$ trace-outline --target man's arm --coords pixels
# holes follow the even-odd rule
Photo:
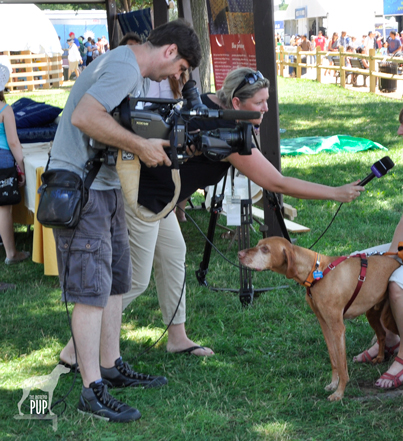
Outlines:
[[[117,122],[95,98],[88,94],[85,94],[76,107],[72,114],[71,123],[88,136],[104,144],[116,147],[126,151],[131,152],[139,156],[140,160],[148,167],[155,167],[158,165],[165,165],[170,166],[171,162],[164,150],[164,146],[168,147],[170,144],[168,140],[156,139],[146,139],[134,134],[126,129]]]

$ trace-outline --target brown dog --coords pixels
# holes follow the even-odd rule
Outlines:
[[[345,327],[342,318],[351,319],[365,313],[378,338],[379,346],[379,353],[374,363],[383,361],[385,344],[385,332],[380,322],[380,318],[388,315],[388,319],[393,321],[387,298],[387,290],[388,280],[394,270],[400,265],[395,259],[385,256],[376,255],[368,257],[368,267],[366,273],[366,278],[356,298],[343,316],[344,309],[351,299],[356,288],[361,269],[361,259],[356,257],[345,260],[313,285],[310,289],[310,295],[306,294],[306,300],[317,317],[321,326],[329,352],[332,368],[332,382],[324,389],[336,391],[327,398],[332,402],[342,399],[346,385],[349,379],[347,367],[345,340]],[[285,239],[280,237],[273,237],[260,240],[256,247],[241,251],[237,254],[242,265],[257,270],[270,270],[284,275],[302,285],[308,286],[306,282],[313,269],[323,272],[331,262],[336,261],[335,257],[320,255],[311,250],[293,245]],[[319,256],[320,263],[316,264]]]

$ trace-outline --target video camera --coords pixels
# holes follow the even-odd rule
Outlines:
[[[229,110],[215,110],[207,108],[202,102],[195,81],[189,80],[185,85],[182,91],[183,99],[175,100],[152,98],[133,98],[128,96],[112,113],[113,118],[129,130],[144,138],[157,138],[170,140],[170,147],[166,149],[175,167],[180,163],[191,157],[187,151],[187,147],[193,146],[211,160],[218,161],[226,158],[232,153],[236,152],[242,155],[250,155],[252,146],[252,124],[242,121],[237,123],[235,129],[221,128],[213,130],[189,132],[189,124],[192,119],[204,119],[208,118],[230,120],[247,120],[260,118],[260,112]],[[139,102],[146,102],[145,108],[141,109],[136,108]]]

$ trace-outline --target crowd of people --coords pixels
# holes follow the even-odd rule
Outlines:
[[[109,51],[110,49],[109,43],[105,36],[98,37],[96,42],[90,35],[86,40],[83,35],[76,38],[74,32],[70,32],[69,37],[67,40],[68,48],[67,47],[68,52],[69,70],[68,78],[70,79],[72,73],[75,73],[76,78],[78,78],[81,72],[94,60],[99,56]]]
[[[377,31],[369,31],[367,35],[362,35],[359,39],[353,35],[348,35],[346,31],[342,31],[341,33],[333,32],[329,38],[322,30],[319,30],[318,35],[310,34],[309,40],[306,35],[293,35],[290,39],[289,45],[294,47],[299,46],[302,51],[315,51],[318,46],[321,52],[327,51],[328,55],[322,59],[323,64],[331,66],[334,65],[334,58],[338,57],[337,53],[342,46],[345,52],[368,55],[371,48],[375,49],[377,54],[385,56],[401,56],[403,48],[403,30],[400,34],[393,30],[390,30],[388,38],[383,38],[381,33]],[[302,62],[307,62],[314,65],[316,56],[311,54],[309,58],[303,57]],[[362,69],[368,69],[369,65],[366,59],[359,58]],[[279,33],[275,35],[278,47],[284,43]],[[351,62],[349,62],[353,55],[345,58],[346,67],[351,67]],[[334,71],[325,70],[324,75],[335,75]],[[290,76],[295,76],[295,69],[290,66]]]
[[[403,43],[403,30],[400,34],[392,29],[385,39],[379,31],[369,31],[368,34],[359,37],[352,35],[348,35],[346,31],[339,32],[333,32],[331,36],[327,36],[322,30],[318,30],[318,35],[310,34],[309,39],[304,35],[293,35],[290,39],[289,46],[301,46],[302,51],[312,51],[319,47],[321,51],[327,51],[329,52],[338,50],[341,45],[345,50],[349,47],[354,51],[361,49],[362,53],[369,55],[369,49],[374,48],[377,53],[394,55],[402,51]],[[278,44],[283,44],[281,36],[276,33],[276,40]]]

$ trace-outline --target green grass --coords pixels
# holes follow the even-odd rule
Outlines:
[[[32,376],[49,374],[57,362],[59,352],[70,336],[57,278],[43,276],[43,266],[29,262],[13,267],[4,266],[4,250],[0,249],[0,280],[17,284],[17,290],[0,294],[0,389],[0,438],[14,440],[193,440],[366,440],[402,440],[402,398],[357,401],[367,395],[367,389],[387,368],[387,364],[376,367],[352,364],[352,356],[368,346],[373,333],[363,316],[345,324],[350,380],[343,402],[329,404],[324,386],[330,381],[330,364],[326,346],[317,319],[304,301],[304,289],[278,275],[267,272],[253,275],[255,288],[289,285],[288,289],[274,290],[256,297],[251,307],[242,308],[237,294],[217,292],[198,286],[194,274],[202,260],[204,241],[190,221],[182,226],[187,246],[187,332],[196,342],[212,347],[217,355],[206,359],[168,354],[165,350],[166,337],[150,352],[136,360],[135,356],[155,341],[164,329],[153,283],[144,295],[131,304],[125,311],[121,343],[123,357],[141,371],[168,376],[169,385],[159,390],[127,390],[115,392],[116,397],[139,408],[143,415],[141,421],[127,425],[115,425],[81,417],[75,410],[81,386],[79,378],[67,400],[67,408],[58,421],[58,430],[54,433],[49,422],[13,420],[22,392],[19,382]],[[304,81],[279,78],[280,126],[287,129],[286,137],[306,136],[341,133],[369,138],[390,148],[388,154],[397,165],[386,177],[368,183],[366,192],[355,202],[344,205],[330,230],[315,248],[320,252],[333,255],[347,253],[390,240],[403,210],[402,147],[396,133],[401,102]],[[321,155],[282,158],[283,174],[326,184],[339,185],[365,177],[374,162],[386,153],[379,150],[355,154]],[[311,228],[311,233],[295,236],[299,245],[309,247],[330,221],[339,204],[328,201],[307,201],[284,197],[299,212],[296,221]],[[213,252],[207,279],[211,286],[239,288],[238,271]],[[228,242],[219,237],[223,230],[218,229],[215,239],[218,248],[232,260],[236,260],[236,246],[227,251]],[[55,392],[55,400],[67,392],[73,380],[73,375],[61,377]],[[33,238],[20,227],[16,235],[18,246],[30,249]],[[209,214],[193,210],[192,215],[203,230],[207,231]],[[256,232],[251,233],[253,244],[261,237],[255,224]],[[60,406],[54,410],[59,413],[64,409]]]

